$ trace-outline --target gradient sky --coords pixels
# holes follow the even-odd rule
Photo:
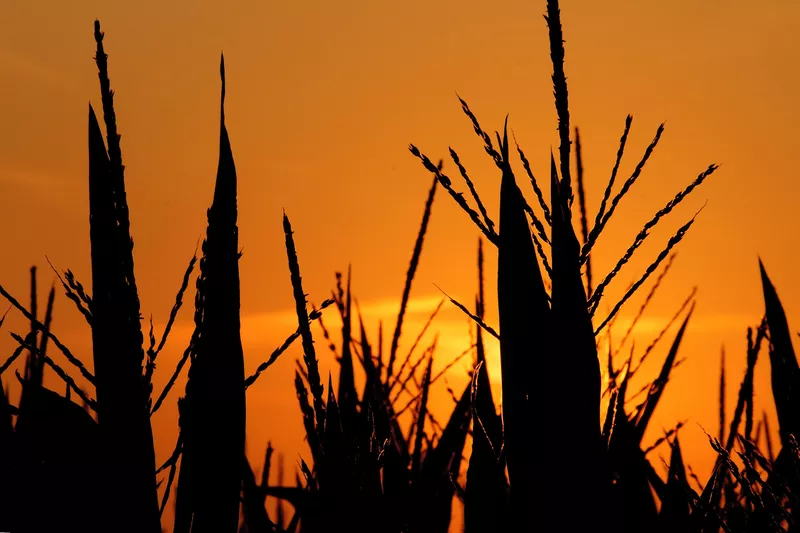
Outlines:
[[[353,287],[374,342],[379,318],[392,326],[431,177],[406,150],[411,141],[435,160],[446,156],[448,145],[458,150],[496,220],[500,178],[459,108],[456,91],[467,100],[487,130],[499,129],[505,116],[538,175],[546,176],[550,148],[558,147],[543,2],[477,1],[339,2],[193,1],[124,3],[7,0],[0,5],[0,221],[0,283],[26,301],[29,265],[39,265],[41,302],[53,277],[44,256],[90,285],[87,176],[87,102],[100,108],[91,23],[102,21],[122,142],[142,309],[162,329],[186,264],[203,232],[217,165],[220,50],[225,52],[228,94],[226,116],[239,178],[243,334],[248,372],[254,369],[296,326],[281,225],[282,208],[292,219],[306,293],[317,304],[329,295],[335,272],[353,264]],[[590,217],[594,215],[611,168],[627,112],[635,116],[620,178],[628,176],[662,120],[668,122],[661,144],[593,253],[596,278],[606,274],[650,215],[712,162],[723,166],[663,223],[609,290],[600,315],[644,269],[675,230],[705,205],[679,252],[672,271],[635,338],[643,348],[694,286],[699,286],[698,305],[679,355],[688,359],[676,371],[651,424],[646,445],[680,420],[686,459],[704,480],[714,457],[699,425],[716,435],[719,352],[724,343],[728,354],[728,406],[731,413],[744,367],[746,326],[757,324],[763,311],[756,257],[762,256],[795,328],[800,310],[800,287],[792,283],[798,255],[795,187],[798,73],[800,4],[786,0],[745,1],[563,1],[562,7],[572,123],[581,129]],[[434,283],[465,303],[473,301],[477,229],[440,189],[412,296],[412,308],[401,345],[407,348],[441,296]],[[285,455],[290,474],[300,453],[307,455],[291,379],[300,350],[296,345],[248,391],[248,450],[258,471],[267,438]],[[89,328],[59,291],[53,329],[90,364]],[[468,321],[448,303],[433,329],[440,333],[439,368],[468,345]],[[166,380],[191,333],[191,312],[185,309],[156,370],[156,391]],[[154,418],[159,462],[169,454],[177,433],[175,398]],[[756,409],[774,412],[764,353],[756,369]],[[496,326],[495,255],[488,246],[488,321]],[[442,382],[433,398],[443,417],[451,402]],[[448,374],[451,386],[464,386],[466,361]],[[336,369],[318,334],[322,372]],[[25,322],[12,311],[6,328],[24,332]],[[496,343],[491,345],[489,369],[499,379]],[[0,350],[10,354],[14,342],[2,332]],[[663,345],[649,371],[651,376],[669,346]],[[8,372],[2,379],[17,391],[16,379]],[[325,321],[335,327],[334,312]]]

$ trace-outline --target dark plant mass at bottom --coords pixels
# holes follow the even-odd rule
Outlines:
[[[0,374],[22,385],[18,406],[2,391],[0,406],[0,531],[108,531],[197,533],[328,532],[446,532],[457,523],[468,533],[495,531],[762,532],[796,531],[800,489],[800,372],[785,311],[764,266],[760,264],[765,310],[762,321],[747,331],[746,367],[732,417],[726,413],[725,355],[721,361],[719,431],[707,439],[717,458],[709,479],[699,480],[682,458],[679,422],[649,446],[642,441],[674,369],[681,363],[680,344],[690,332],[696,292],[692,291],[652,342],[642,350],[633,343],[633,331],[670,270],[677,247],[695,223],[697,214],[682,222],[616,302],[606,292],[659,225],[719,168],[711,163],[650,217],[607,274],[592,271],[592,257],[612,216],[638,182],[665,129],[660,125],[629,176],[618,175],[634,119],[626,117],[614,165],[595,215],[588,213],[580,135],[570,118],[561,16],[557,0],[548,0],[546,10],[559,145],[551,154],[549,168],[535,171],[506,122],[499,132],[486,131],[464,99],[459,103],[499,176],[499,211],[494,221],[458,153],[450,147],[448,163],[433,160],[414,144],[408,148],[432,179],[393,328],[368,333],[351,287],[351,273],[337,273],[333,295],[316,307],[307,303],[298,248],[288,215],[283,215],[286,256],[298,327],[251,376],[246,376],[241,335],[237,179],[232,144],[225,122],[225,60],[221,61],[219,160],[203,245],[188,264],[163,333],[141,318],[120,137],[100,23],[95,21],[96,61],[101,90],[102,121],[90,106],[88,117],[89,232],[91,244],[91,279],[82,283],[72,271],[56,271],[60,288],[91,329],[93,352],[91,370],[51,330],[56,291],[50,290],[43,316],[39,312],[36,268],[31,269],[30,303],[26,305],[0,285],[0,293],[30,324],[30,331],[11,334],[19,346],[0,365]],[[422,329],[410,335],[404,323],[433,208],[443,193],[452,198],[478,229],[475,300],[464,303],[445,295]],[[299,460],[296,479],[285,482],[282,461],[274,483],[273,448],[268,444],[260,476],[245,453],[246,393],[296,340],[302,348],[293,380],[311,461]],[[473,324],[472,343],[442,365],[436,337],[430,345],[422,341],[443,305],[455,305]],[[155,366],[194,279],[194,330],[177,364],[162,390],[153,390]],[[772,443],[767,417],[754,414],[753,372],[761,351],[768,351],[780,442]],[[180,432],[173,452],[162,464],[156,463],[151,416],[167,401],[178,401]],[[463,389],[450,391],[454,403],[446,418],[431,409],[431,393],[447,370],[470,361],[470,377]],[[498,325],[488,324],[484,256],[497,253]],[[501,391],[493,391],[486,356],[487,335],[500,341]],[[312,325],[337,359],[338,376],[321,375]],[[632,377],[664,346],[660,371],[640,390],[631,390]],[[668,446],[667,475],[659,474],[651,451]],[[61,391],[44,387],[43,374],[53,372],[64,383]],[[323,320],[328,313],[338,313],[342,331],[328,331]],[[634,318],[621,333],[615,321],[624,307]],[[170,394],[181,372],[188,376],[184,393]],[[639,309],[627,309],[631,296],[646,290]],[[167,523],[166,507],[174,501],[174,522]],[[18,359],[25,361],[22,374],[12,368]],[[403,351],[400,339],[414,339]]]

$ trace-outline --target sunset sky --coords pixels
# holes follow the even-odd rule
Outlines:
[[[500,177],[461,110],[455,92],[466,100],[488,131],[501,128],[505,115],[538,176],[548,176],[550,149],[558,147],[544,2],[453,0],[392,2],[145,1],[131,2],[7,0],[0,5],[0,254],[0,283],[20,299],[28,301],[28,268],[38,265],[41,309],[54,276],[44,257],[90,286],[87,162],[87,103],[100,107],[92,28],[95,17],[102,23],[122,145],[142,313],[162,330],[187,263],[204,231],[218,160],[219,53],[224,51],[227,70],[226,117],[238,173],[242,295],[242,333],[248,374],[297,327],[280,218],[284,208],[294,227],[305,291],[316,304],[330,295],[335,273],[353,267],[353,288],[374,343],[380,318],[390,335],[431,178],[406,148],[411,141],[435,161],[456,148],[496,222]],[[757,257],[763,258],[795,331],[800,327],[800,285],[795,285],[798,230],[796,187],[800,4],[786,0],[637,2],[562,1],[571,119],[581,130],[589,213],[593,219],[612,166],[627,113],[635,117],[619,179],[627,178],[662,120],[667,122],[662,142],[593,252],[595,278],[602,278],[654,212],[713,162],[722,167],[663,222],[612,285],[598,312],[601,318],[683,223],[706,205],[679,250],[672,270],[635,337],[640,352],[696,285],[698,305],[679,356],[688,358],[674,373],[645,438],[646,446],[682,419],[686,460],[704,481],[714,458],[702,430],[717,433],[719,354],[724,343],[728,356],[728,410],[731,414],[744,369],[746,326],[757,324],[763,312]],[[434,284],[465,303],[474,301],[478,231],[442,189],[438,191],[400,350],[406,350],[442,296]],[[285,457],[290,480],[299,453],[308,456],[292,381],[299,344],[284,355],[248,392],[248,452],[259,471],[267,438]],[[469,320],[448,303],[431,329],[440,334],[437,369],[469,345]],[[91,365],[90,328],[59,290],[53,331]],[[156,370],[155,390],[159,392],[191,335],[193,287]],[[177,435],[176,393],[184,394],[182,379],[167,406],[154,417],[158,463],[169,455]],[[756,369],[756,411],[774,412],[765,350]],[[496,250],[487,244],[487,322],[496,326]],[[12,310],[0,336],[0,360],[15,348],[6,331],[25,332],[26,322]],[[338,369],[317,328],[317,347],[324,376]],[[452,404],[443,383],[436,383],[435,410],[445,416]],[[447,375],[453,388],[464,387],[468,359]],[[489,371],[499,384],[498,345],[491,341]],[[665,342],[646,371],[651,378],[669,348]],[[16,402],[19,385],[11,371],[2,376]],[[515,157],[519,185],[530,199],[534,196]],[[50,373],[47,383],[60,391],[63,385]],[[445,159],[445,172],[456,177],[455,165]],[[323,319],[335,330],[334,308]],[[628,318],[638,308],[639,298],[626,307]]]

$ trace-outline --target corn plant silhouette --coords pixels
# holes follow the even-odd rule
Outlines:
[[[0,392],[0,529],[17,532],[64,531],[161,531],[163,513],[177,478],[174,531],[184,533],[372,531],[445,533],[452,524],[452,498],[463,500],[465,532],[550,529],[637,532],[793,531],[800,502],[800,411],[797,407],[800,373],[786,314],[764,266],[760,267],[765,306],[764,319],[747,333],[746,369],[730,421],[724,408],[726,395],[725,355],[721,360],[719,432],[708,440],[718,457],[710,478],[703,485],[684,462],[679,436],[681,422],[648,447],[642,440],[674,369],[680,364],[679,350],[696,304],[694,289],[653,341],[637,357],[632,333],[673,264],[675,250],[696,219],[685,221],[604,318],[595,316],[608,287],[658,225],[719,167],[711,164],[646,222],[608,275],[593,278],[591,254],[619,204],[639,179],[665,128],[661,125],[629,178],[613,192],[633,120],[628,115],[610,177],[591,228],[587,212],[579,132],[574,128],[575,168],[571,167],[572,141],[559,2],[550,0],[546,5],[560,146],[550,159],[549,201],[534,175],[530,162],[514,139],[516,152],[537,200],[530,205],[516,182],[507,123],[494,137],[485,132],[465,100],[459,98],[463,111],[501,174],[499,224],[495,224],[455,149],[448,151],[477,208],[455,189],[451,177],[414,145],[409,148],[432,177],[388,349],[385,353],[382,323],[372,344],[351,289],[351,272],[337,275],[332,297],[308,309],[291,221],[284,212],[283,227],[298,328],[247,378],[241,339],[237,193],[237,176],[225,119],[225,69],[221,59],[220,148],[215,187],[196,282],[193,334],[164,388],[154,396],[152,382],[158,356],[166,344],[198,262],[196,255],[189,261],[163,332],[157,339],[151,318],[147,340],[143,334],[120,140],[102,33],[96,20],[94,31],[105,135],[91,105],[88,120],[91,292],[69,271],[53,269],[65,294],[91,327],[94,363],[91,370],[53,333],[54,287],[49,293],[42,322],[39,317],[37,270],[31,269],[30,306],[25,306],[0,285],[0,295],[31,324],[25,336],[11,333],[18,346],[0,366],[0,376],[25,355],[19,406],[11,404],[7,389]],[[446,295],[407,351],[400,352],[405,317],[438,189],[444,188],[478,227],[478,285],[473,308]],[[271,445],[259,482],[244,452],[246,391],[299,338],[304,352],[293,380],[313,463],[302,462],[294,487],[284,485],[281,465],[277,485],[270,485]],[[421,343],[447,298],[475,322],[474,342],[434,373],[438,336],[425,349]],[[150,417],[163,405],[187,362],[189,366],[185,395],[178,400],[180,433],[173,453],[157,468]],[[473,356],[473,369],[444,425],[432,413],[429,394],[439,379],[467,355]],[[781,447],[774,450],[766,414],[756,420],[753,386],[755,364],[766,340]],[[654,282],[618,344],[607,343],[606,384],[601,383],[598,335],[610,331],[621,308],[657,272]],[[484,241],[497,248],[499,332],[485,321]],[[630,382],[675,324],[679,325],[656,378],[631,395]],[[494,403],[486,360],[485,334],[500,340],[503,409]],[[316,321],[339,364],[337,385],[321,376],[311,325]],[[647,456],[662,443],[671,449],[666,480],[660,477]],[[322,322],[323,312],[334,304],[342,321],[339,346]],[[44,386],[45,368],[64,383],[63,395]],[[288,521],[281,502],[273,516],[266,511],[268,497],[290,504]],[[630,342],[630,354],[620,367],[614,362]],[[363,391],[355,388],[358,365],[365,376]],[[472,443],[465,473],[461,467],[468,441]]]
[[[240,330],[236,172],[224,117],[225,81],[223,60],[220,65],[222,83],[219,168],[200,265],[195,302],[195,328],[187,348],[163,390],[153,402],[152,380],[158,355],[164,347],[182,304],[197,260],[196,254],[188,265],[165,329],[157,342],[151,319],[147,348],[144,344],[120,141],[100,23],[95,21],[94,32],[106,141],[92,106],[89,110],[89,190],[92,285],[91,295],[71,271],[55,272],[65,292],[91,327],[94,363],[92,372],[50,330],[55,292],[51,290],[43,324],[37,317],[35,268],[31,273],[31,304],[28,309],[0,285],[0,294],[31,322],[31,331],[25,338],[11,333],[20,346],[0,367],[0,375],[26,350],[25,377],[18,375],[23,391],[19,407],[9,404],[5,391],[0,402],[0,448],[3,452],[3,497],[0,509],[0,527],[13,531],[102,531],[112,525],[116,531],[161,532],[161,517],[177,474],[175,532],[236,532],[239,527],[245,432],[245,391],[298,337],[292,334],[253,375],[245,379]],[[150,417],[165,401],[187,361],[190,365],[185,397],[179,400],[180,434],[175,452],[157,470]],[[95,391],[96,399],[79,387],[69,373],[46,353],[49,341]],[[43,367],[49,366],[68,385],[64,396],[42,386]],[[159,505],[157,475],[168,469],[165,488]],[[306,321],[319,319],[321,310],[306,316]],[[83,400],[83,408],[72,401],[72,392]]]
[[[454,493],[460,490],[455,481],[458,477],[470,420],[470,383],[457,399],[456,406],[444,426],[438,423],[428,407],[429,389],[447,370],[473,350],[471,346],[434,375],[433,368],[436,340],[414,360],[419,343],[442,305],[437,307],[402,361],[398,356],[402,325],[429,222],[438,185],[434,178],[425,203],[422,220],[408,269],[389,354],[383,352],[382,325],[379,330],[377,352],[368,337],[351,291],[351,275],[348,269],[346,284],[338,272],[336,289],[330,302],[335,302],[342,320],[341,343],[338,347],[320,319],[324,334],[340,364],[337,394],[329,377],[327,398],[322,398],[315,384],[318,369],[300,276],[295,276],[294,244],[288,223],[285,228],[304,354],[303,363],[298,362],[295,384],[313,463],[311,467],[302,462],[304,479],[295,487],[244,484],[245,516],[253,516],[244,526],[248,532],[260,530],[258,524],[270,523],[260,493],[289,501],[295,507],[295,517],[286,528],[290,530],[299,523],[302,531],[348,530],[353,531],[446,531],[451,521],[451,503]],[[355,386],[355,359],[361,363],[366,382],[360,395]],[[402,429],[399,418],[405,411],[412,414],[407,430]],[[247,502],[254,502],[255,509],[249,508]],[[353,328],[358,328],[357,341]],[[429,421],[434,429],[426,429]]]
[[[487,477],[491,463],[500,464],[497,449],[508,467],[509,520],[525,530],[541,529],[555,520],[570,530],[610,529],[628,531],[651,530],[656,520],[656,505],[650,492],[640,441],[672,368],[692,310],[687,313],[660,375],[650,388],[647,401],[629,418],[623,411],[628,375],[615,389],[615,401],[610,402],[607,427],[601,429],[601,379],[596,336],[607,327],[625,303],[659,267],[691,227],[694,217],[679,229],[645,271],[603,320],[593,320],[606,288],[650,234],[650,230],[718,168],[712,164],[650,219],[609,274],[592,289],[590,254],[621,200],[636,182],[663,132],[663,124],[632,174],[612,199],[611,195],[633,118],[628,117],[617,158],[592,228],[587,227],[586,204],[583,195],[583,167],[578,148],[577,175],[582,231],[577,233],[573,219],[573,181],[568,94],[564,64],[565,54],[558,1],[547,1],[547,19],[559,137],[558,160],[551,154],[549,204],[523,151],[517,144],[517,151],[538,200],[540,214],[526,200],[516,182],[509,146],[508,117],[501,133],[489,136],[465,101],[459,97],[461,106],[501,175],[499,226],[497,231],[454,149],[449,150],[479,209],[473,209],[461,193],[455,191],[452,179],[431,164],[430,159],[412,144],[410,150],[453,197],[498,252],[498,294],[503,395],[502,440],[486,431],[481,438],[487,445],[476,448],[485,458],[469,462]],[[488,510],[499,508],[500,495],[505,486],[495,481],[495,498],[466,494],[467,530],[485,530]],[[579,492],[593,496],[580,499],[581,512],[574,511]],[[495,333],[480,317],[472,316],[487,331]],[[609,375],[617,374],[610,364]]]

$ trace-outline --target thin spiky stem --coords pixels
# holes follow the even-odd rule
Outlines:
[[[633,119],[632,115],[627,115],[625,123],[625,127],[621,138],[614,165],[599,208],[594,223],[594,227],[600,226],[605,214],[605,209],[611,193],[624,152]],[[584,246],[587,244],[584,241]]]
[[[544,214],[545,219],[548,225],[552,225],[552,216],[548,205],[544,198],[543,192],[539,186],[537,181],[531,169],[530,163],[522,149],[520,147],[512,129],[512,134],[518,153],[523,165],[523,167],[527,174],[538,200],[540,206]]]
[[[583,245],[588,241],[588,224],[586,206],[586,200],[584,187],[583,164],[580,138],[577,126],[575,129],[575,140],[576,166],[578,190],[578,196],[581,219],[581,232]],[[586,283],[587,285],[586,289],[587,297],[591,297],[593,291],[591,261],[588,257],[585,266]]]
[[[599,221],[592,229],[589,235],[588,240],[582,247],[580,261],[584,262],[588,256],[604,228],[613,215],[616,208],[622,199],[639,177],[644,167],[658,143],[664,130],[663,122],[658,128],[655,136],[652,142],[648,145],[642,158],[632,174],[626,181],[619,192],[614,197],[608,210]]]
[[[453,148],[449,148],[450,155],[454,162],[457,166],[473,197],[477,205],[485,223],[488,229],[494,231],[495,224],[489,216],[487,211],[476,190],[473,183],[469,177],[465,167],[463,165],[458,155]]]
[[[460,361],[473,350],[476,346],[471,346],[463,351],[449,362],[444,368],[431,379],[431,384],[435,383],[440,378],[451,368]],[[398,417],[411,407],[421,396],[425,388],[421,387],[419,392],[409,400],[409,402],[402,408],[394,413],[394,418]],[[430,357],[433,358],[433,351],[431,351]]]
[[[429,327],[444,304],[445,300],[443,298],[439,303],[427,320],[425,324],[412,345],[409,351],[398,370],[393,381],[389,385],[387,391],[390,393],[398,383],[403,372],[407,366],[413,354],[419,343],[427,331]]]
[[[314,344],[309,324],[309,317],[306,305],[306,297],[303,290],[299,264],[291,224],[288,218],[284,212],[283,223],[289,267],[292,283],[303,348],[304,360],[308,373],[310,387],[314,402],[314,410],[316,414],[318,427],[323,427],[324,419],[323,387],[321,382]]]
[[[79,370],[85,379],[94,385],[95,383],[95,377],[85,366],[52,332],[47,329],[43,323],[36,321],[36,328],[50,339],[68,360],[71,363]],[[6,300],[29,320],[35,320],[28,310],[23,306],[9,293],[0,284],[0,296],[3,296]]]
[[[177,456],[181,454],[183,445],[182,440],[182,436],[179,434],[175,452],[173,454],[174,460],[169,462],[169,468],[167,484],[161,502],[159,510],[159,516],[163,518],[163,513],[170,496],[172,486],[175,478],[177,467]]]
[[[645,349],[636,366],[630,370],[630,376],[635,375],[666,333],[688,306],[691,305],[697,293],[697,287],[693,287],[689,294],[678,309],[658,334]]]
[[[437,334],[428,348],[423,353],[420,357],[410,368],[407,375],[400,383],[400,388],[397,392],[394,397],[389,400],[389,404],[394,405],[399,399],[403,392],[410,392],[407,387],[408,383],[413,380],[418,387],[419,383],[416,378],[416,373],[421,364],[430,356],[435,352],[438,342],[439,335]],[[400,377],[398,373],[398,381]]]
[[[555,102],[558,119],[558,128],[560,140],[559,152],[560,158],[561,182],[560,187],[564,206],[570,206],[573,199],[570,168],[570,122],[568,102],[568,92],[564,67],[564,42],[558,0],[547,0],[547,14],[545,18],[549,31],[550,54],[553,67],[552,82],[553,80]]]
[[[595,336],[599,333],[617,313],[620,309],[636,291],[658,267],[661,262],[666,258],[671,250],[682,240],[694,221],[697,214],[677,231],[675,235],[668,241],[667,245],[650,265],[640,279],[636,281],[617,304],[613,308],[609,314],[603,321],[599,327],[595,329]],[[590,312],[595,311],[592,308]]]
[[[432,205],[434,200],[438,182],[438,178],[435,174],[426,202],[420,227],[415,243],[406,278],[396,323],[392,338],[386,377],[386,384],[388,380],[392,376],[404,319],[410,295],[411,287],[418,267],[422,249],[432,210]]]
[[[748,328],[747,339],[747,366],[744,379],[740,385],[737,402],[731,421],[727,437],[724,448],[728,451],[732,450],[736,437],[739,433],[739,428],[748,398],[752,396],[754,369],[762,343],[766,336],[767,323],[765,315],[757,329],[755,340],[753,340],[753,332],[752,328]]]
[[[416,477],[419,475],[422,452],[422,445],[424,434],[424,423],[427,417],[427,406],[430,386],[431,384],[431,373],[433,361],[433,354],[431,354],[423,380],[419,408],[416,415],[417,421],[415,444],[412,459],[411,472]]]
[[[295,332],[290,335],[280,346],[273,351],[268,359],[260,364],[254,373],[245,379],[245,389],[252,385],[266,369],[270,367],[278,358],[282,354],[292,345],[295,340],[301,336],[301,331],[299,327]],[[320,308],[312,311],[309,315],[309,322],[316,320],[321,320],[322,311],[334,303],[334,299],[329,299],[324,301]]]
[[[641,305],[636,315],[626,331],[615,352],[618,353],[629,338],[638,322],[643,315],[658,289],[661,283],[668,273],[675,258],[678,253],[674,253],[669,256],[666,264],[656,279],[653,285]]]
[[[82,294],[75,290],[74,286],[74,277],[71,284],[61,275],[48,258],[48,263],[62,285],[65,291],[67,298],[73,302],[78,310],[84,317],[87,323],[91,326],[92,322],[92,317],[90,309],[90,304],[84,299],[86,295]]]
[[[603,291],[613,279],[629,261],[637,250],[644,242],[650,234],[650,230],[654,228],[657,224],[688,196],[693,190],[704,182],[706,178],[712,174],[719,167],[715,165],[711,165],[682,191],[677,194],[672,199],[647,222],[612,270],[603,280],[598,286],[596,293],[589,300],[589,305],[595,308],[603,294]]]
[[[30,332],[26,338],[24,343],[19,343],[19,345],[6,360],[0,367],[0,376],[11,366],[26,348],[27,346],[31,345],[35,337],[35,332]],[[11,333],[12,337],[13,337],[17,334]]]
[[[30,309],[33,320],[30,321],[30,331],[35,334],[36,332],[36,324],[38,316],[37,278],[36,275],[37,269],[35,265],[30,268]],[[36,367],[39,365],[35,351],[29,351],[26,361],[24,375],[26,380],[31,380],[34,376]]]
[[[175,299],[175,303],[171,310],[167,324],[155,351],[154,359],[162,350],[166,342],[177,315],[182,305],[183,297],[188,286],[190,277],[197,261],[196,251],[189,263],[182,279],[181,285]]]
[[[476,117],[469,107],[465,100],[463,100],[457,93],[457,97],[462,107],[462,110],[472,123],[475,133],[483,140],[486,153],[494,160],[495,164],[499,167],[501,166],[501,157],[494,147],[490,136],[482,129]]]
[[[725,441],[725,430],[726,418],[725,401],[726,395],[725,390],[726,386],[725,373],[725,349],[723,344],[721,349],[720,368],[719,397],[719,435],[718,439],[721,443]]]
[[[471,209],[461,193],[457,193],[452,187],[452,182],[450,178],[441,172],[439,168],[431,162],[429,158],[424,154],[414,145],[409,145],[410,152],[421,161],[424,167],[430,172],[435,175],[438,181],[448,192],[453,197],[456,202],[470,217],[490,242],[497,244],[498,237],[496,232],[488,228],[481,219],[479,213]]]
[[[44,325],[47,330],[50,330],[52,326],[52,322],[55,296],[55,285],[52,285],[48,295],[45,313],[45,320]],[[40,385],[43,383],[44,369],[44,360],[31,359],[34,363],[31,368],[31,380]],[[42,354],[46,354],[49,336],[42,335],[38,351]]]
[[[549,262],[543,246],[536,234],[532,232],[531,235],[538,255],[542,262],[542,265],[547,273],[549,279],[552,279],[553,272]]]
[[[469,317],[478,325],[487,332],[491,335],[497,339],[500,339],[500,335],[492,327],[488,325],[480,318],[476,315],[470,312],[468,308],[451,297],[446,293],[439,287],[435,285],[437,289],[441,291],[451,302]]]
[[[152,316],[151,319],[151,346],[147,352],[147,361],[145,373],[145,381],[149,389],[150,396],[152,393],[152,377],[155,367],[155,363],[158,355],[164,347],[175,320],[183,302],[183,297],[188,286],[190,277],[192,273],[197,260],[197,254],[195,250],[195,253],[190,261],[182,279],[181,285],[175,299],[175,302],[169,316],[169,318],[157,347],[155,345],[155,338],[152,331]],[[151,396],[150,401],[153,401]]]
[[[26,349],[35,354],[43,363],[51,367],[58,376],[66,383],[67,387],[75,391],[78,395],[92,410],[96,410],[97,405],[95,400],[90,398],[83,390],[79,388],[73,379],[58,365],[50,358],[39,350],[34,343],[33,339],[29,340],[24,339],[15,333],[11,333],[12,338],[19,344],[21,348]]]

